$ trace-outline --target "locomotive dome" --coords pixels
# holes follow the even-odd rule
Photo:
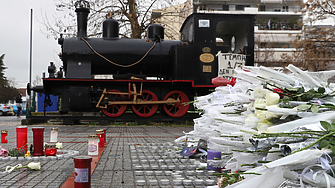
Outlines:
[[[110,18],[106,19],[103,23],[103,38],[118,38],[119,36],[119,26],[118,22],[114,19],[113,18]]]
[[[163,39],[164,39],[164,27],[158,24],[153,24],[149,26],[148,29],[148,39],[152,39],[154,40],[158,38]]]

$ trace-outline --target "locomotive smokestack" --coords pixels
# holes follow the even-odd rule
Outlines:
[[[77,14],[77,37],[80,38],[80,37],[87,38],[87,18],[89,13],[90,13],[89,9],[90,7],[88,2],[84,0],[80,0],[75,3],[76,10],[75,11]]]

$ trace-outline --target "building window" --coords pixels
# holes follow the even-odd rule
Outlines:
[[[250,5],[236,5],[236,11],[244,11],[245,6],[246,7],[250,7]]]
[[[236,5],[236,10],[240,10],[244,11],[244,6],[242,5]]]
[[[222,10],[225,11],[229,11],[229,5],[222,5]]]
[[[260,11],[265,11],[265,5],[260,5]]]

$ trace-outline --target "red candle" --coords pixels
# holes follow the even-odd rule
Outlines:
[[[75,168],[74,171],[74,187],[77,188],[90,188],[91,186],[91,167],[92,157],[88,156],[77,156],[79,157],[74,157]]]
[[[27,126],[17,126],[16,130],[17,146],[17,151],[20,151],[18,150],[23,149],[25,152],[26,154],[27,150]]]
[[[44,151],[46,156],[55,156],[57,153],[57,149],[55,144],[54,143],[50,144],[52,143],[49,143],[45,145],[45,151]]]
[[[8,143],[8,137],[7,139],[8,134],[6,130],[1,130],[1,143]]]
[[[40,127],[34,127],[33,129],[32,127],[33,135],[33,146],[34,150],[33,152],[33,156],[42,156],[44,155],[43,148],[44,150],[43,146],[44,140],[43,136],[44,138],[43,132],[44,134],[44,128]]]
[[[103,129],[104,133],[104,143],[106,143],[106,129]]]
[[[96,134],[98,135],[99,139],[99,147],[104,147],[105,141],[104,130],[96,130]]]

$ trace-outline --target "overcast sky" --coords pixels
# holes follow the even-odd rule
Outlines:
[[[53,0],[2,0],[0,8],[0,22],[1,26],[0,33],[0,55],[5,54],[4,65],[9,68],[5,70],[5,76],[9,79],[15,79],[18,84],[17,87],[21,88],[26,86],[29,81],[30,43],[30,13],[33,8],[33,40],[32,73],[32,82],[37,75],[41,76],[43,71],[47,72],[47,67],[50,61],[55,61],[58,65],[61,62],[57,55],[60,51],[60,47],[55,39],[51,38],[47,39],[45,35],[41,33],[40,29],[44,25],[38,21],[42,21],[42,14],[46,13],[51,17],[56,13]]]
[[[0,33],[0,55],[5,54],[4,62],[6,67],[9,67],[5,72],[5,76],[9,79],[15,79],[18,84],[17,88],[24,88],[29,81],[29,66],[30,58],[29,54],[30,38],[30,12],[33,8],[33,40],[32,73],[32,82],[36,76],[41,76],[43,71],[47,72],[47,68],[50,61],[54,61],[58,68],[61,64],[61,62],[57,55],[61,50],[56,40],[52,38],[47,39],[45,34],[40,31],[43,26],[41,22],[42,18],[42,15],[46,14],[50,18],[56,14],[55,6],[53,0],[2,0],[2,3],[0,7],[0,22],[1,26]],[[332,25],[335,21],[331,20],[330,24]],[[329,22],[327,22],[323,24],[329,24]]]

